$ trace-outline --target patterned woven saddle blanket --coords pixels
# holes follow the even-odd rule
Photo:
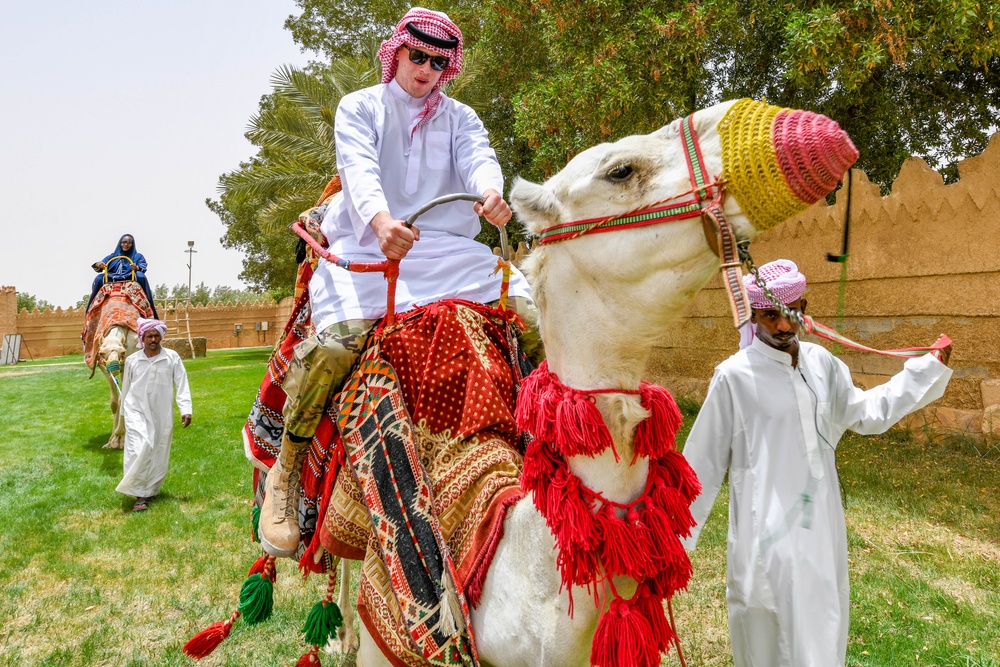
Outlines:
[[[325,553],[363,561],[358,603],[359,615],[388,658],[396,665],[477,665],[468,608],[476,604],[502,531],[506,510],[525,495],[519,485],[522,457],[513,414],[519,375],[515,365],[510,318],[500,311],[467,302],[441,302],[403,314],[391,330],[377,329],[355,372],[324,415],[304,465],[299,521],[303,537],[300,564],[305,571],[322,571],[331,565]],[[281,386],[295,344],[312,333],[307,294],[301,289],[283,339],[276,348],[243,433],[247,455],[255,463],[259,503],[263,476],[280,449],[284,395]],[[299,275],[299,288],[306,286],[311,271],[306,261]]]
[[[137,331],[137,321],[139,317],[152,317],[153,311],[141,286],[135,281],[123,281],[106,284],[101,288],[87,312],[85,325],[81,336],[84,344],[85,358],[88,367],[93,369],[97,359],[97,354],[104,336],[114,326],[124,326],[133,331]]]

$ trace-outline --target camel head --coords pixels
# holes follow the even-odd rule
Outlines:
[[[97,365],[104,367],[107,371],[116,378],[120,387],[126,353],[125,341],[119,336],[108,335],[103,338],[100,344],[97,361]]]
[[[603,233],[591,233],[543,245],[536,243],[525,267],[542,314],[541,329],[550,363],[566,367],[558,357],[564,349],[612,360],[624,356],[627,364],[644,363],[644,341],[651,340],[690,302],[721,264],[710,246],[697,209],[691,217],[645,226],[627,226]],[[697,138],[702,172],[710,187],[702,189],[711,201],[725,184],[721,208],[738,238],[747,239],[797,214],[831,192],[858,155],[848,136],[830,118],[810,112],[789,110],[746,99],[722,103],[694,113],[689,124]],[[687,200],[697,204],[689,161],[681,119],[650,134],[632,136],[584,150],[542,185],[518,179],[511,190],[511,207],[534,236],[543,236],[543,231],[570,223],[620,216],[658,203],[660,207]]]

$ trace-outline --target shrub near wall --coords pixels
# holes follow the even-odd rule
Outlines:
[[[852,171],[851,232],[843,322],[836,321],[841,264],[826,261],[827,253],[841,253],[847,193],[842,187],[833,206],[822,203],[754,239],[750,249],[758,265],[783,256],[796,262],[809,279],[808,310],[817,320],[836,326],[845,335],[868,346],[880,349],[930,345],[943,332],[955,341],[951,364],[955,372],[944,398],[910,421],[913,426],[928,422],[937,427],[979,433],[992,405],[1000,403],[1000,134],[996,134],[982,154],[959,163],[960,181],[949,185],[921,159],[906,160],[889,194],[884,197],[860,170]],[[737,350],[739,337],[732,324],[721,283],[717,276],[698,296],[683,318],[669,328],[652,358],[652,372],[658,381],[680,394],[703,399],[715,365]],[[865,389],[881,383],[902,368],[902,360],[846,350],[840,356],[851,368],[856,382]]]

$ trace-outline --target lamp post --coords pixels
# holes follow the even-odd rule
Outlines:
[[[192,272],[193,254],[197,252],[193,247],[194,245],[194,241],[187,241],[188,248],[185,252],[190,255],[187,266],[189,270],[189,282],[187,296],[187,304],[190,305],[192,286]]]
[[[189,255],[187,266],[189,270],[189,281],[185,311],[187,332],[189,344],[189,348],[193,359],[196,355],[191,334],[190,321],[189,313],[191,304],[192,282],[192,274],[193,254],[197,252],[193,247],[195,241],[187,241],[188,248],[185,252]]]

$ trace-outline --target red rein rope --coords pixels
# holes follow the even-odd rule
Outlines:
[[[289,225],[292,230],[309,245],[316,255],[347,270],[357,272],[382,272],[387,282],[387,301],[386,324],[391,327],[395,321],[395,298],[396,284],[399,273],[399,260],[386,260],[379,262],[366,263],[349,261],[332,254],[322,247],[304,228],[300,220]]]

